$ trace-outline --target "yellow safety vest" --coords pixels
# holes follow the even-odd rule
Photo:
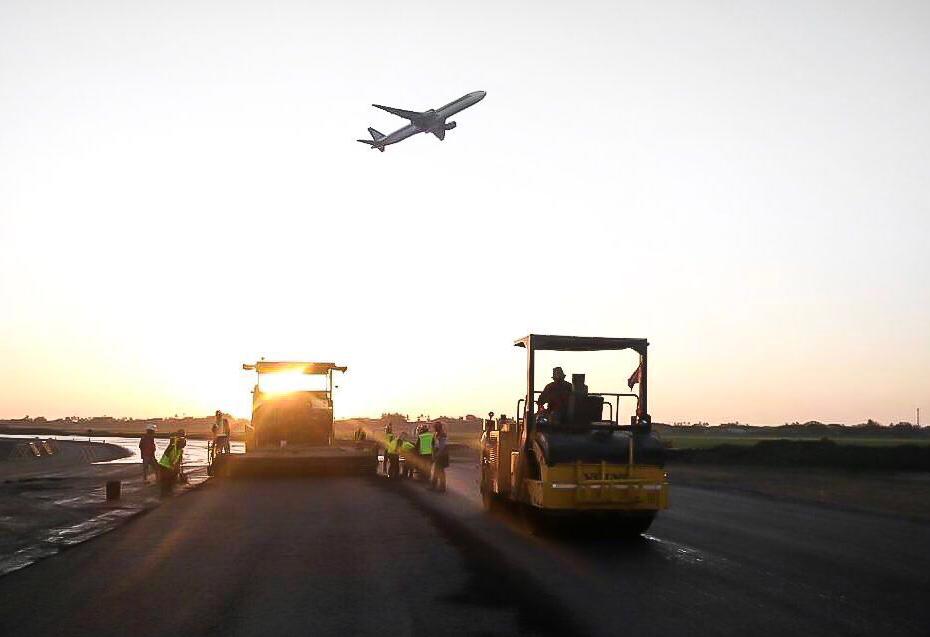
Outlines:
[[[386,447],[386,452],[389,454],[396,454],[397,452],[398,439],[395,437],[393,437],[388,440]]]
[[[414,450],[415,446],[412,442],[404,440],[401,444],[401,451],[405,452],[410,452]]]
[[[160,465],[170,470],[174,468],[182,452],[177,446],[176,444],[169,444],[159,461]]]
[[[419,435],[419,449],[420,455],[432,455],[433,450],[432,447],[433,437],[433,433],[429,432],[425,432]]]

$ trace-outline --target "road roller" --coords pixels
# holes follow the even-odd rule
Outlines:
[[[485,510],[514,509],[535,528],[557,524],[562,527],[593,528],[610,536],[636,536],[646,531],[659,512],[668,507],[668,479],[664,467],[664,448],[653,431],[647,405],[647,340],[643,338],[613,338],[531,334],[513,343],[526,351],[526,393],[517,401],[517,419],[491,424],[482,437],[480,491]],[[573,374],[570,384],[563,376],[539,391],[534,383],[537,351],[581,352],[615,351],[630,350],[638,354],[638,365],[629,378],[621,375],[618,385],[625,379],[629,391],[598,392],[588,391],[584,374]],[[629,424],[620,424],[621,401],[632,408]],[[562,371],[557,367],[554,376]]]

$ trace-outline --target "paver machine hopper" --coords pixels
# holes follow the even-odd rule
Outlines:
[[[253,364],[244,364],[242,369],[256,372],[258,377],[253,392],[252,422],[247,427],[244,454],[219,454],[211,467],[215,476],[353,475],[376,473],[377,464],[376,448],[371,443],[336,440],[334,424],[333,397],[333,372],[346,372],[346,367],[327,362],[259,361]]]

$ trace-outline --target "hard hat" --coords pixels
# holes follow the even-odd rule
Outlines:
[[[146,427],[146,431],[155,431],[156,429],[156,425],[152,424],[151,424],[147,426]]]

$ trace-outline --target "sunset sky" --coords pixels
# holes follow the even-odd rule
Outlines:
[[[339,382],[336,415],[511,413],[522,390],[524,354],[511,343],[528,332],[649,337],[653,419],[770,424],[809,419],[837,422],[914,420],[915,407],[930,415],[930,4],[923,2],[423,2],[54,2],[7,0],[0,4],[0,417],[207,415],[218,408],[246,417],[253,379],[240,365],[259,358],[330,360],[351,368]],[[444,142],[421,134],[378,153],[354,141],[371,125],[386,134],[406,122],[369,106],[372,102],[423,111],[475,90],[487,90],[486,100],[460,114]],[[631,354],[545,356],[539,365],[589,373],[590,389],[616,392],[636,365]]]

